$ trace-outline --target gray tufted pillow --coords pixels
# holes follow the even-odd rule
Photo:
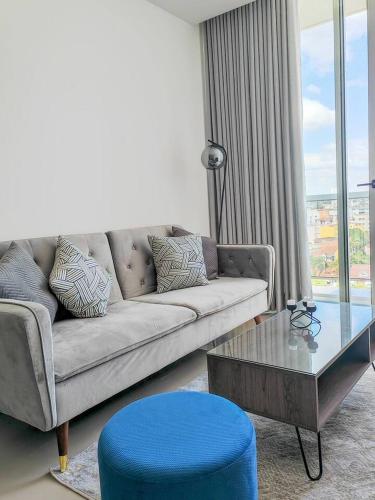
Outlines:
[[[174,290],[196,286],[207,285],[208,283],[202,249],[202,241],[200,236],[195,235],[180,237],[159,237],[150,235],[148,237],[152,252],[157,273],[157,293],[162,293]]]
[[[58,308],[58,304],[56,299],[49,289],[48,284],[48,280],[39,267],[34,261],[30,254],[23,250],[17,243],[13,241],[9,248],[0,260],[0,298],[14,300],[28,301],[42,304],[47,308],[51,318],[51,322],[53,323]]]
[[[106,271],[101,268],[93,258],[85,255],[76,247],[63,237],[59,236],[56,251],[55,262],[49,278],[51,288],[56,296],[65,307],[69,311],[75,316],[81,318],[88,318],[104,316],[106,313],[112,285],[112,278]]]
[[[217,244],[215,240],[209,237],[202,236],[202,242],[203,254],[206,267],[206,271],[208,280],[212,280],[218,278],[218,261]],[[182,228],[176,226],[172,226],[172,233],[174,237],[179,237],[194,234]]]

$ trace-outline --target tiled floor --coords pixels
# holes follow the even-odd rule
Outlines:
[[[48,473],[49,467],[57,462],[57,453],[55,437],[55,432],[43,433],[15,420],[0,414],[0,500],[62,500],[77,499],[81,497],[57,483]],[[151,394],[174,390],[188,383],[206,369],[206,356],[204,351],[196,351],[148,380],[124,392],[72,421],[70,432],[70,455],[74,454],[86,447],[98,438],[101,429],[112,414],[132,401]]]

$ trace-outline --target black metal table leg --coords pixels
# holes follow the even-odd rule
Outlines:
[[[312,476],[309,469],[306,458],[300,433],[299,429],[297,426],[295,427],[298,439],[302,457],[304,464],[306,473],[308,477],[311,481],[317,481],[322,477],[323,469],[322,457],[321,444],[321,439],[320,432],[317,433],[318,445],[319,467],[319,472],[317,476]]]
[[[372,362],[372,366],[375,372],[375,362]]]

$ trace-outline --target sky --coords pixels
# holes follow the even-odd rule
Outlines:
[[[304,138],[304,154],[306,174],[306,187],[307,195],[332,194],[337,192],[336,181],[335,109],[334,48],[334,33],[333,22],[328,22],[302,31],[301,38]],[[368,182],[368,144],[367,33],[367,13],[365,11],[345,17],[345,43],[346,115],[348,171],[348,192],[363,190],[368,188],[356,188],[357,183]]]

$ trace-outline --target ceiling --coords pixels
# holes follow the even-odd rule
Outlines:
[[[152,3],[158,6],[180,18],[192,24],[197,24],[211,18],[249,3],[254,0],[148,0]]]
[[[304,29],[312,27],[322,23],[332,21],[333,17],[333,4],[332,0],[314,0],[313,2],[310,0],[299,0],[300,20],[301,28]],[[344,14],[347,16],[367,9],[367,0],[345,0]]]
[[[193,24],[197,24],[211,18],[249,3],[255,0],[147,0],[150,2],[186,21]],[[298,0],[301,17],[301,27],[304,29],[326,21],[332,20],[333,12],[333,4],[332,0],[315,0],[314,2],[310,0]],[[348,15],[366,9],[366,0],[345,0],[345,14]]]

